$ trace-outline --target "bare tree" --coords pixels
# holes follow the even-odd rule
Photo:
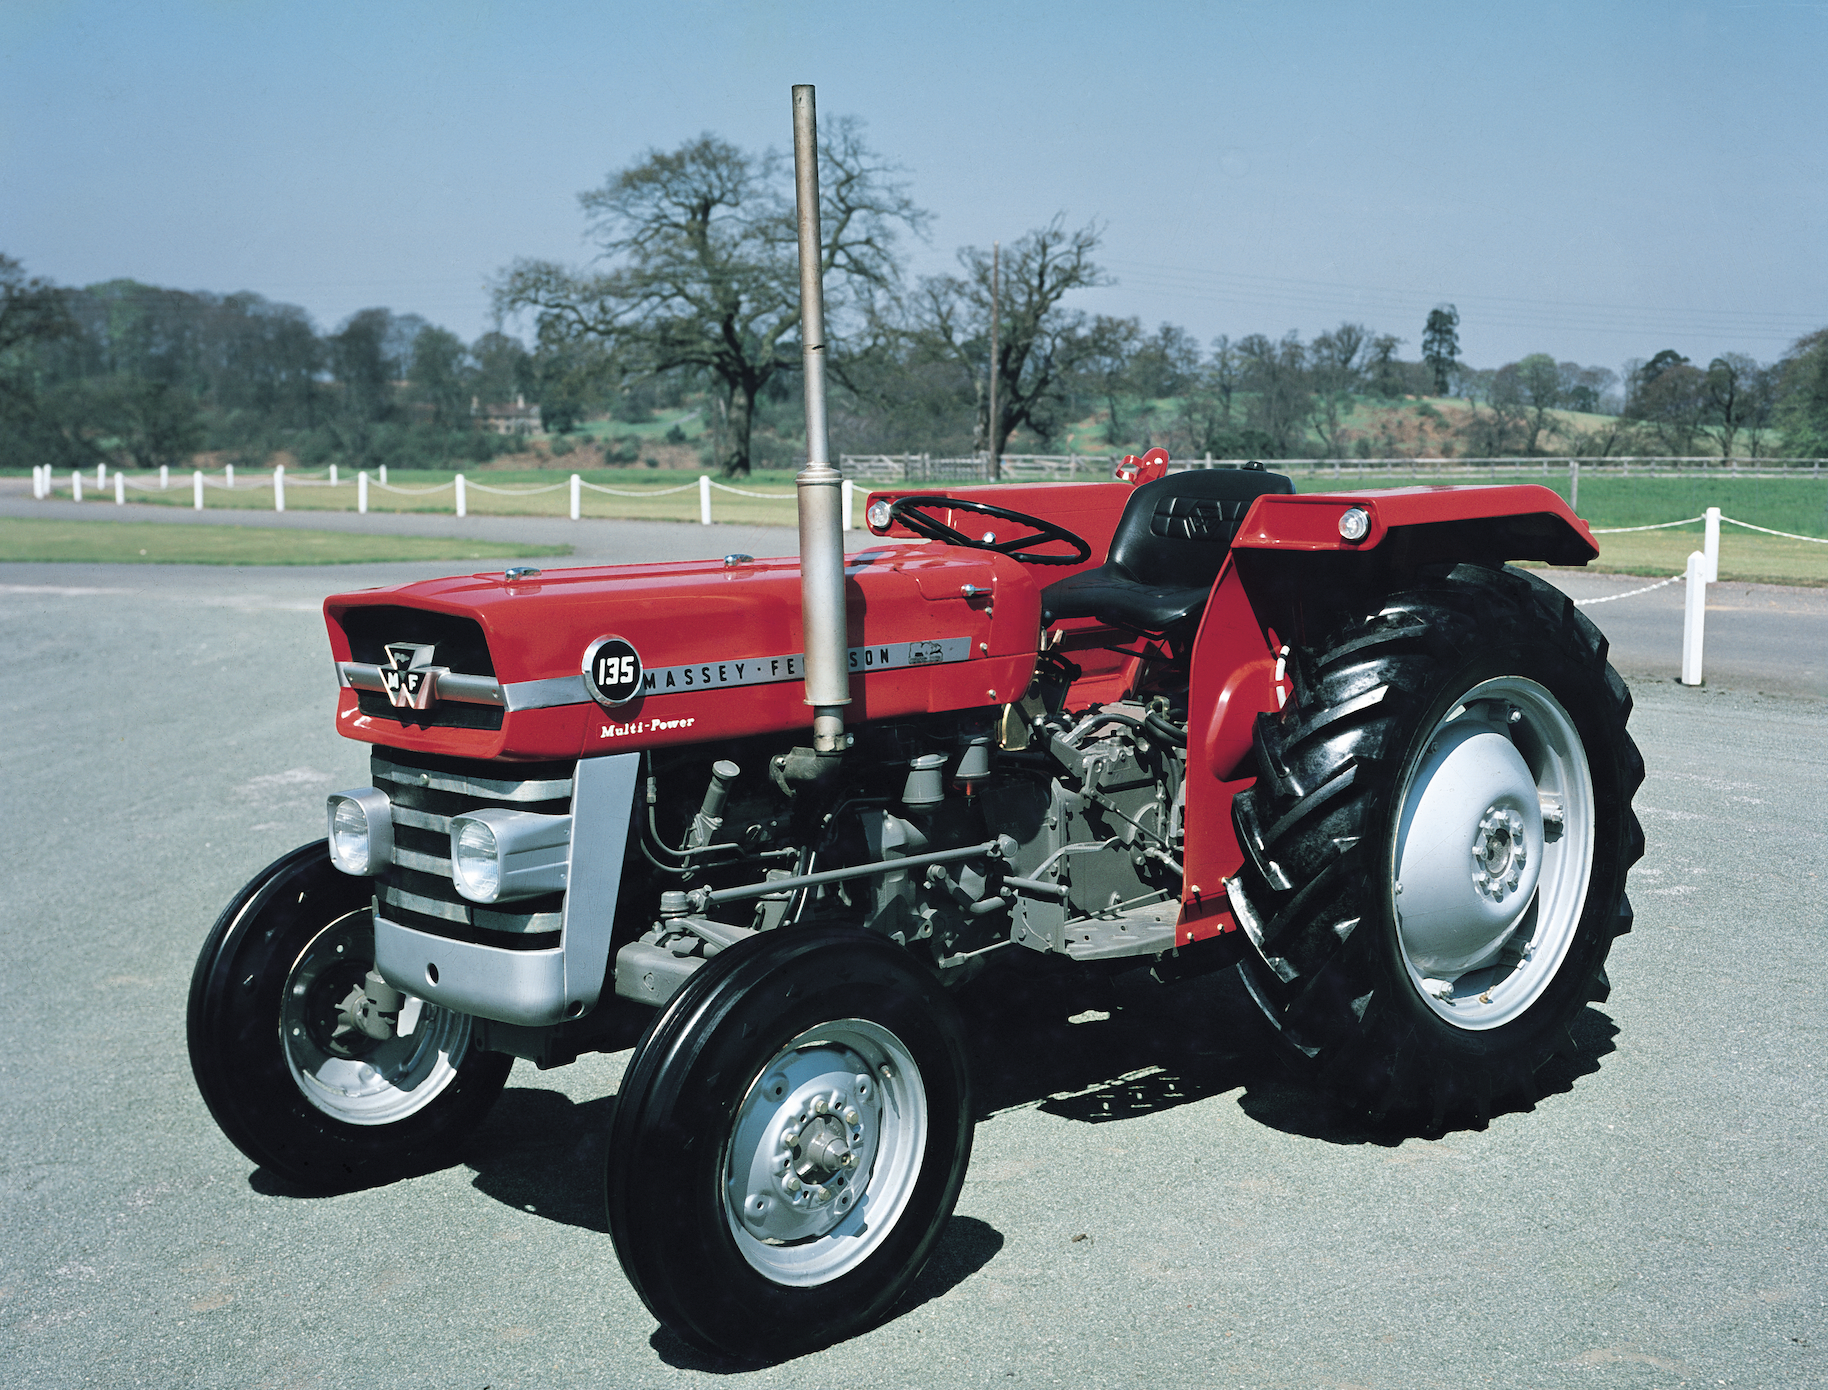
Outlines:
[[[1027,426],[1045,442],[1058,430],[1075,382],[1104,346],[1099,334],[1117,319],[1088,324],[1085,314],[1062,302],[1073,291],[1111,283],[1092,258],[1102,235],[1094,222],[1069,232],[1061,215],[1004,248],[1001,259],[1001,317],[997,361],[988,367],[997,373],[997,415],[991,447],[1000,455],[1015,429]],[[989,356],[990,254],[979,247],[966,247],[958,253],[962,274],[924,278],[911,307],[911,332],[964,367],[976,381],[983,378]]]
[[[726,426],[720,466],[727,476],[748,474],[755,403],[777,377],[798,370],[799,293],[790,177],[786,161],[772,151],[754,155],[707,134],[670,152],[656,151],[579,197],[600,254],[595,269],[574,270],[546,261],[519,260],[499,279],[494,296],[499,311],[533,313],[543,346],[569,339],[598,340],[609,346],[608,369],[637,380],[668,372],[702,372],[718,387],[718,411]],[[892,251],[900,230],[922,230],[926,215],[911,202],[896,170],[869,150],[855,118],[841,117],[825,126],[820,142],[821,227],[827,318],[835,336],[869,322],[896,288],[898,271]]]
[[[1532,353],[1508,368],[1501,368],[1501,374],[1514,368],[1517,375],[1517,398],[1525,408],[1525,454],[1534,454],[1543,436],[1561,432],[1561,424],[1554,414],[1561,404],[1561,371],[1548,353]]]
[[[1727,353],[1711,361],[1700,383],[1702,406],[1698,428],[1700,433],[1718,445],[1723,459],[1732,457],[1735,440],[1745,430],[1757,406],[1756,386],[1761,369],[1755,360],[1743,354]]]

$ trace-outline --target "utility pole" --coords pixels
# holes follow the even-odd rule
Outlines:
[[[993,240],[993,258],[990,368],[987,439],[989,480],[1000,481],[1000,450],[998,444],[997,390],[999,367],[1000,291],[1000,242]]]

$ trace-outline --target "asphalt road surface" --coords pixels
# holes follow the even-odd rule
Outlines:
[[[626,1053],[544,1073],[518,1062],[502,1102],[457,1165],[426,1177],[335,1197],[304,1197],[248,1163],[217,1131],[195,1092],[184,1051],[184,996],[198,944],[221,906],[260,865],[321,832],[323,794],[366,782],[366,752],[332,733],[333,684],[318,607],[324,592],[439,572],[440,565],[278,570],[0,565],[0,762],[7,794],[0,815],[0,1384],[30,1386],[615,1387],[697,1385],[1467,1386],[1828,1385],[1824,960],[1828,952],[1828,595],[1791,590],[1716,591],[1707,687],[1677,687],[1666,591],[1591,607],[1632,683],[1649,775],[1638,799],[1649,848],[1632,881],[1637,928],[1613,950],[1613,997],[1577,1021],[1578,1054],[1548,1068],[1531,1103],[1434,1139],[1363,1129],[1280,1070],[1225,981],[1056,1001],[1013,1037],[986,1032],[977,1056],[984,1113],[959,1212],[908,1307],[859,1340],[760,1370],[707,1362],[657,1328],[620,1273],[601,1215],[602,1136]],[[600,543],[622,558],[791,547],[791,536],[629,523]],[[1559,581],[1597,597],[1635,583],[1573,575]]]

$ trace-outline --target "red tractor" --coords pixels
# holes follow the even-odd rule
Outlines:
[[[973,1138],[970,1060],[954,987],[984,971],[1151,969],[1162,982],[1234,966],[1263,1014],[1322,1083],[1374,1111],[1435,1125],[1484,1112],[1564,1043],[1572,1015],[1608,994],[1605,956],[1632,919],[1624,881],[1644,842],[1629,803],[1643,773],[1604,638],[1560,592],[1506,560],[1582,564],[1597,553],[1586,528],[1549,489],[1531,486],[1305,495],[1260,466],[1172,471],[1156,450],[1111,482],[871,495],[865,516],[876,542],[844,556],[820,417],[802,487],[801,556],[478,574],[331,597],[324,606],[339,679],[338,731],[372,745],[373,783],[329,798],[329,835],[269,865],[229,905],[204,944],[189,999],[189,1053],[210,1112],[247,1157],[302,1184],[362,1185],[448,1162],[503,1088],[515,1056],[549,1066],[633,1044],[607,1147],[607,1218],[623,1268],[655,1317],[695,1344],[745,1355],[780,1355],[847,1336],[883,1316],[924,1265],[958,1198]],[[808,303],[809,418],[821,330]]]

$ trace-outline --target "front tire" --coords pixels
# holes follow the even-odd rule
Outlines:
[[[609,1224],[623,1268],[655,1318],[698,1347],[745,1359],[781,1358],[850,1337],[886,1314],[924,1267],[957,1201],[972,1141],[971,1095],[962,1022],[937,980],[896,945],[853,928],[817,927],[765,934],[731,947],[700,968],[665,1007],[627,1068],[612,1123],[606,1187]]]
[[[1482,1122],[1496,1100],[1526,1089],[1537,1067],[1569,1043],[1568,1025],[1580,1009],[1609,995],[1604,963],[1613,939],[1631,927],[1625,872],[1642,855],[1643,837],[1629,801],[1643,777],[1643,762],[1626,729],[1631,696],[1606,660],[1606,641],[1561,592],[1521,570],[1460,564],[1444,577],[1389,597],[1375,615],[1346,620],[1319,645],[1294,653],[1297,697],[1280,716],[1260,716],[1255,740],[1260,779],[1233,807],[1248,863],[1238,879],[1243,917],[1259,949],[1239,966],[1247,988],[1286,1042],[1333,1089],[1374,1114],[1438,1127],[1452,1117]]]
[[[337,871],[320,840],[286,854],[246,884],[209,932],[193,975],[187,1018],[190,1060],[200,1093],[226,1136],[252,1161],[303,1186],[333,1190],[375,1184],[451,1162],[457,1147],[482,1120],[506,1083],[512,1058],[474,1049],[471,1018],[423,1004],[409,1034],[376,1041],[350,1027],[343,1007],[373,964],[372,884]]]

